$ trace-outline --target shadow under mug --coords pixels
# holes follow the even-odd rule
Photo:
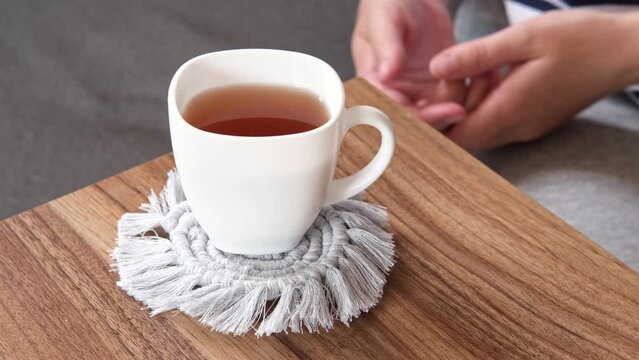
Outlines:
[[[215,247],[226,252],[250,255],[277,253],[293,249],[300,241],[323,207],[356,195],[373,183],[390,163],[395,144],[393,128],[390,119],[378,109],[367,106],[357,106],[346,109],[343,84],[334,69],[322,60],[309,55],[288,51],[264,49],[241,49],[209,53],[191,59],[178,69],[171,81],[168,93],[168,106],[172,146],[184,193],[196,218]],[[250,85],[291,86],[307,90],[321,97],[330,115],[329,120],[321,126],[310,131],[290,135],[259,137],[230,136],[207,132],[190,125],[182,115],[189,101],[204,90],[220,87]],[[380,149],[372,161],[359,172],[335,181],[333,177],[342,138],[350,128],[361,124],[374,126],[381,132],[382,138]]]

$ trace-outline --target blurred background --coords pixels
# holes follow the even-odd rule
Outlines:
[[[356,0],[236,0],[146,1],[60,0],[0,0],[0,220],[171,151],[165,100],[170,77],[183,62],[201,53],[232,48],[260,47],[285,49],[309,53],[329,62],[345,80],[354,76],[350,53],[350,36],[354,23],[357,4]],[[477,155],[484,162],[545,206],[633,267],[639,270],[639,221],[635,220],[639,211],[639,113],[622,94],[599,102],[555,133],[531,144],[513,146]],[[450,1],[456,22],[456,35],[462,40],[489,33],[507,25],[501,0]]]

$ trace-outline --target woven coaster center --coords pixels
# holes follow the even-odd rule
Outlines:
[[[358,200],[347,200],[323,209],[296,248],[288,252],[261,256],[246,256],[226,253],[215,248],[191,211],[185,198],[176,171],[171,171],[165,189],[158,195],[151,193],[148,204],[140,206],[146,212],[124,214],[118,224],[118,243],[112,254],[115,268],[121,277],[117,284],[130,295],[147,306],[155,314],[176,309],[198,318],[204,324],[218,331],[238,335],[254,329],[257,335],[268,335],[283,331],[301,332],[305,328],[310,332],[332,328],[335,318],[346,324],[375,305],[381,296],[387,275],[394,263],[394,244],[391,235],[381,228],[386,222],[386,211],[381,207]],[[168,236],[157,235],[161,228]]]

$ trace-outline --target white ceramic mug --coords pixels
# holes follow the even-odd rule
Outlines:
[[[168,94],[168,106],[171,137],[175,160],[185,194],[195,216],[215,247],[226,252],[253,255],[267,254],[288,251],[297,245],[323,207],[356,195],[374,182],[382,173],[390,162],[395,145],[393,128],[390,119],[378,109],[367,106],[357,106],[346,109],[343,84],[334,69],[322,60],[309,55],[289,51],[262,49],[243,49],[209,53],[193,58],[180,67],[172,79]],[[331,117],[324,125],[310,131],[283,136],[253,137],[230,136],[207,132],[194,127],[185,121],[182,115],[188,102],[199,93],[211,88],[250,84],[298,87],[314,93],[322,99]],[[381,147],[372,161],[360,171],[345,178],[333,180],[341,139],[351,127],[362,124],[374,126],[382,133]]]

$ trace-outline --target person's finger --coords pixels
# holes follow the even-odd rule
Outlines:
[[[417,109],[417,113],[421,119],[428,123],[436,129],[442,131],[455,124],[464,120],[466,113],[462,106],[453,102],[449,102],[445,103],[441,103],[432,105],[428,105],[420,109]]]
[[[352,45],[353,60],[357,76],[365,79],[388,96],[399,103],[405,105],[409,103],[409,98],[400,91],[386,84],[380,79],[380,75],[377,69],[377,61],[376,56],[368,40],[355,33],[353,38]]]
[[[359,34],[355,33],[352,40],[351,47],[352,56],[355,67],[356,75],[364,77],[369,74],[373,74],[376,70],[377,64],[376,55],[367,39]]]
[[[463,105],[466,94],[466,89],[465,84],[461,81],[441,81],[419,82],[412,82],[407,80],[399,81],[393,81],[388,83],[384,83],[384,86],[397,90],[413,102],[420,108],[424,107],[427,104],[433,104],[449,102],[455,102]]]
[[[529,59],[532,55],[532,47],[530,43],[528,26],[518,25],[503,30],[494,34],[468,42],[459,44],[447,49],[433,57],[429,65],[430,72],[436,77],[442,79],[462,79],[467,77],[476,76],[504,65]]]
[[[530,80],[539,76],[535,64],[527,64],[528,66],[512,71],[499,87],[493,90],[479,105],[474,112],[468,114],[467,118],[453,127],[446,135],[457,144],[468,150],[477,150],[491,148],[515,141],[519,141],[528,126],[533,125],[527,119],[534,121],[539,121],[536,111],[541,107],[536,102],[543,101],[543,97],[537,100],[539,94],[543,94],[543,82],[535,82]]]
[[[403,41],[405,29],[399,14],[392,13],[388,14],[381,12],[380,17],[377,21],[372,21],[368,31],[368,39],[375,54],[377,59],[377,69],[380,75],[381,81],[389,81],[400,72],[404,64],[406,54]]]
[[[496,69],[494,69],[491,73],[491,78],[492,88],[495,88],[499,86],[503,80],[507,77],[510,70],[512,66],[518,66],[515,64],[509,64]]]
[[[369,76],[363,76],[365,79],[392,99],[402,105],[407,105],[411,103],[409,97],[399,90],[388,86],[382,82],[374,75]]]
[[[399,91],[395,89],[383,86],[380,89],[388,96],[395,101],[402,105],[406,105],[410,104],[410,100],[406,95]]]
[[[476,77],[472,78],[468,91],[465,103],[465,108],[468,113],[473,112],[490,91],[492,87],[492,74],[493,73],[489,72]]]
[[[455,102],[462,105],[464,104],[466,96],[466,87],[463,81],[453,81],[439,80],[434,84],[434,88],[431,96],[429,99],[429,103],[433,104],[437,103],[448,102]]]

